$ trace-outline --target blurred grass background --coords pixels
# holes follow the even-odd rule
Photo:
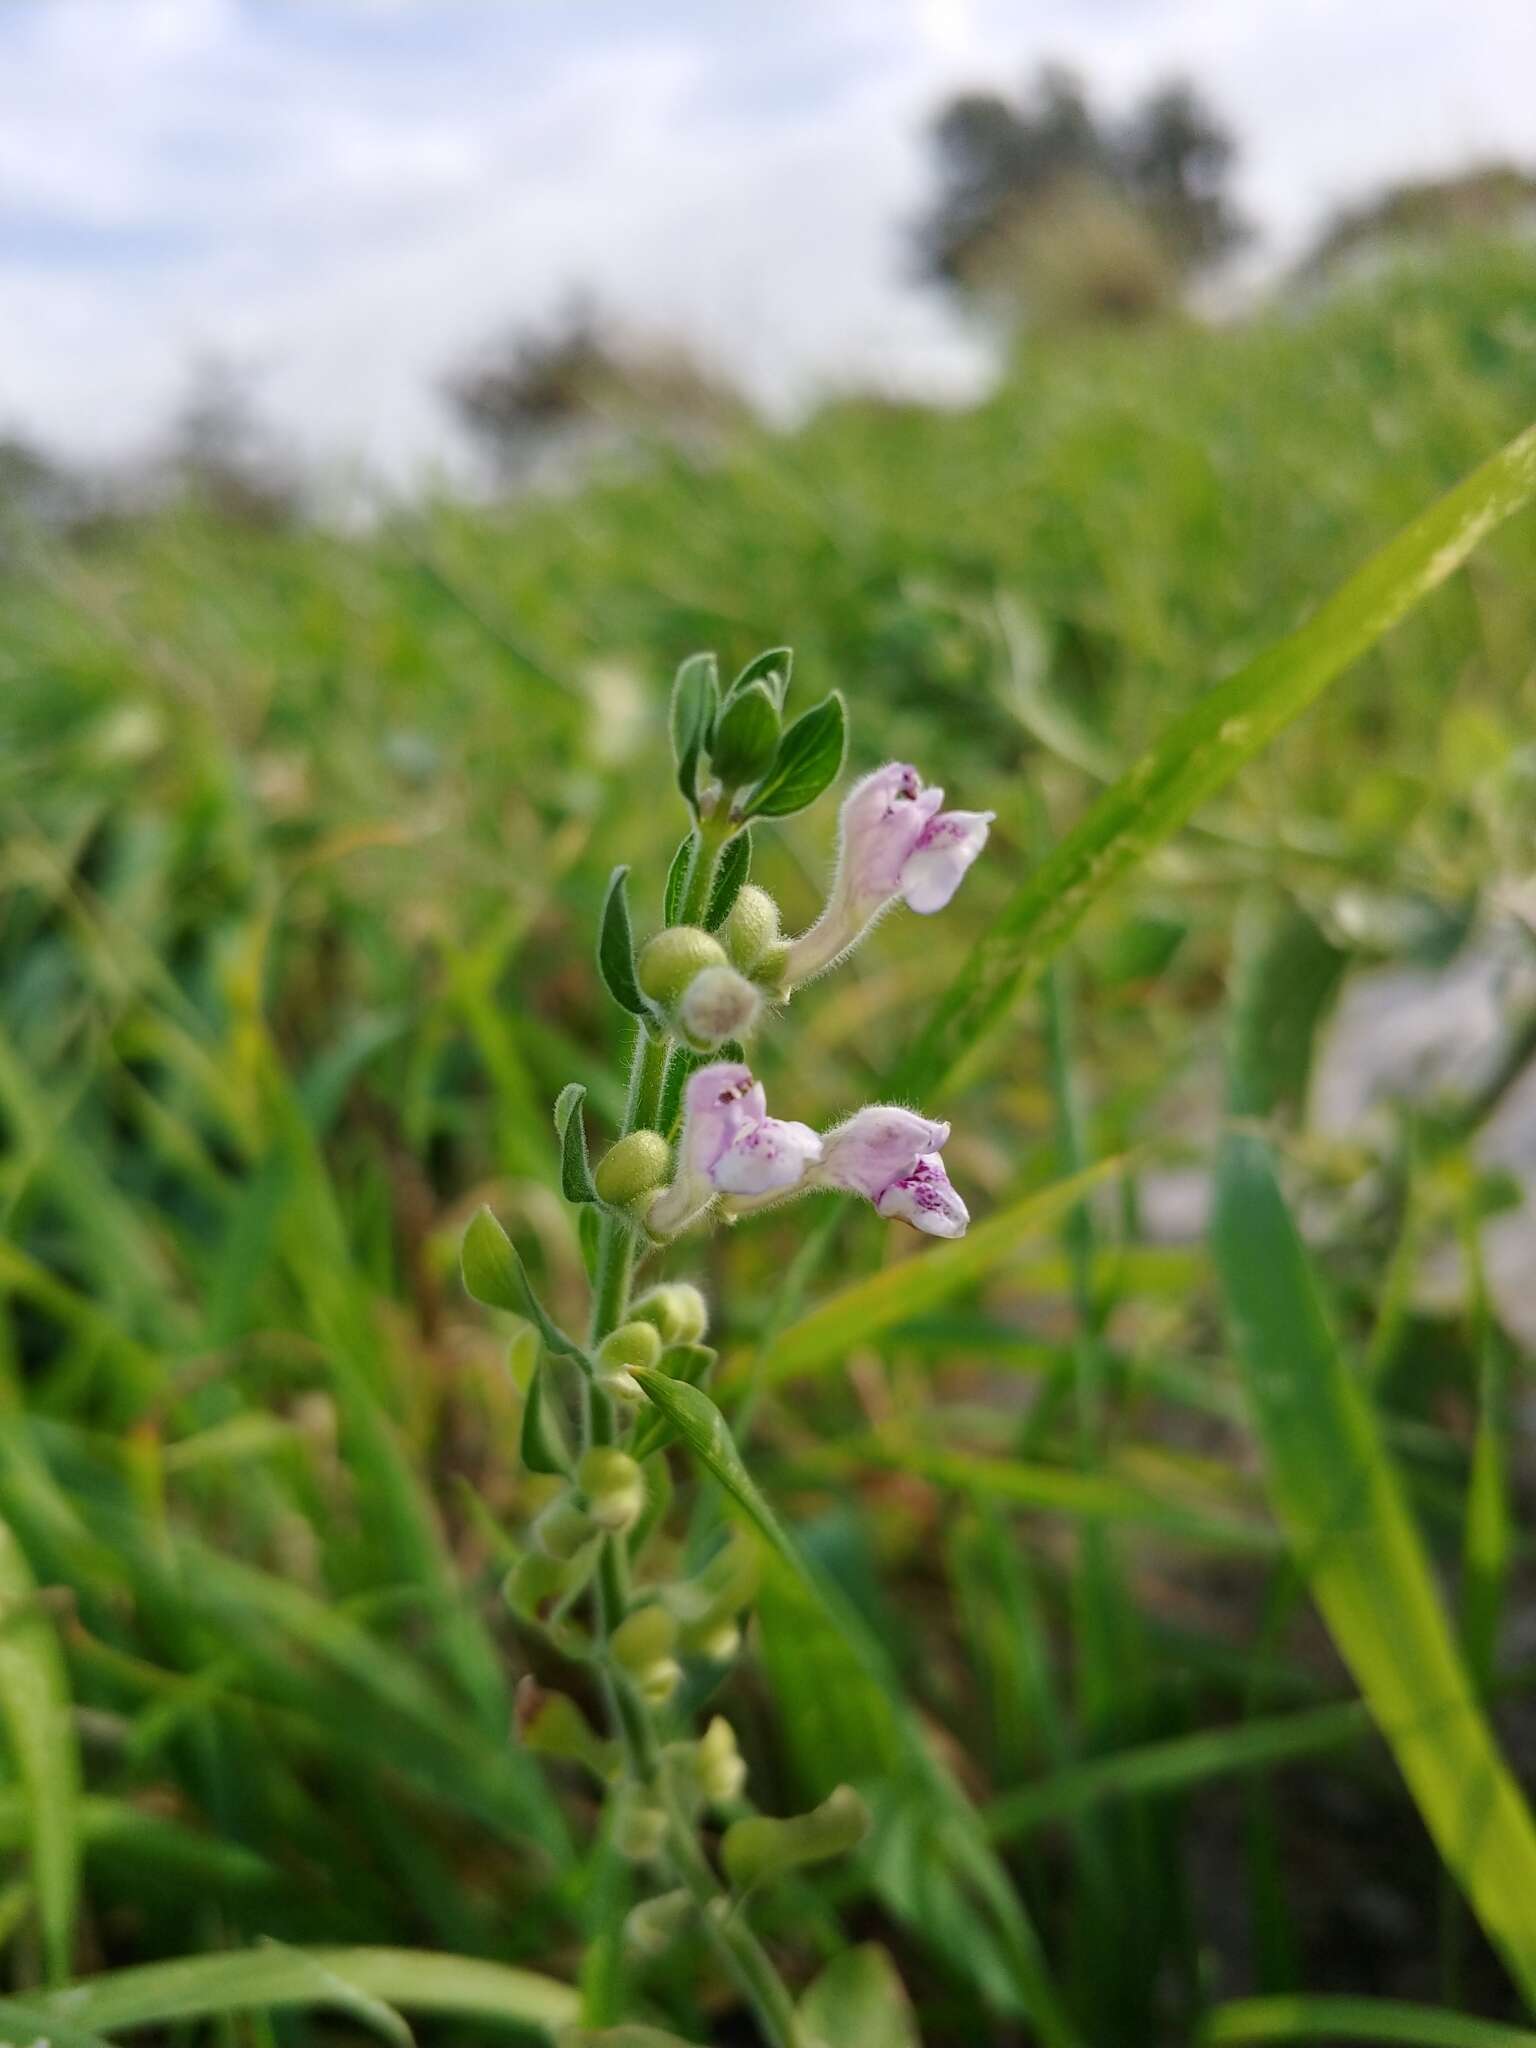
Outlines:
[[[563,493],[505,505],[425,504],[356,534],[222,524],[196,500],[60,542],[9,523],[0,539],[0,1514],[17,1539],[12,1612],[57,1636],[84,1788],[67,1843],[38,1844],[16,1720],[0,1805],[0,1926],[15,1987],[38,1980],[71,1854],[87,1882],[74,1970],[276,1939],[434,1946],[578,1975],[624,1901],[579,1782],[553,1778],[508,1739],[511,1685],[553,1653],[510,1619],[497,1590],[539,1486],[517,1471],[518,1405],[499,1334],[459,1293],[457,1237],[489,1198],[572,1318],[584,1289],[548,1113],[565,1081],[586,1082],[596,1123],[615,1112],[621,1034],[589,963],[608,868],[626,859],[647,926],[681,825],[665,761],[664,694],[680,657],[713,646],[728,672],[766,645],[793,643],[799,692],[847,691],[858,770],[895,754],[998,818],[991,849],[944,920],[890,919],[842,977],[801,994],[759,1061],[776,1112],[825,1123],[871,1094],[1009,889],[1111,773],[1212,682],[1289,629],[1376,545],[1536,414],[1536,260],[1526,246],[1476,243],[1362,277],[1237,327],[1088,331],[1022,342],[994,396],[958,413],[851,397],[787,436],[743,426],[717,454],[658,446]],[[1378,1992],[1501,2017],[1517,2011],[1305,1601],[1271,1522],[1199,1235],[1169,1216],[1168,1160],[1202,1168],[1217,1121],[1231,926],[1256,882],[1285,892],[1337,969],[1449,953],[1530,876],[1536,780],[1536,537],[1529,516],[1498,537],[1093,922],[951,1100],[953,1170],[978,1219],[1068,1168],[1154,1141],[1165,1148],[1055,1243],[1021,1243],[971,1296],[753,1391],[753,1470],[874,1632],[1018,1877],[1087,2041],[1186,2041],[1212,2000],[1252,1992]],[[1499,1201],[1454,1117],[1431,1144],[1295,1132],[1291,1150],[1343,1329],[1380,1352],[1388,1429],[1454,1600],[1490,1352],[1502,1403],[1522,1399],[1524,1365],[1480,1290],[1425,1305],[1408,1285],[1419,1251]],[[983,1937],[921,1895],[922,1849],[889,1829],[859,1869],[782,1904],[770,1937],[803,1971],[836,1926],[894,1947],[934,2045],[1031,2038],[989,2004]],[[770,1600],[761,1647],[726,1688],[767,1811],[820,1790],[833,1756],[824,1680]],[[748,1385],[757,1339],[796,1312],[795,1256],[813,1212],[790,1210],[668,1255],[720,1301],[727,1389]],[[1502,1558],[1481,1673],[1517,1774],[1536,1766],[1528,1542],[1516,1532]],[[756,866],[796,930],[814,914],[831,833],[819,811],[758,838]],[[813,1293],[914,1250],[868,1216],[849,1218]],[[327,2041],[343,2021],[224,2022],[220,2039]],[[1500,1510],[1515,1532],[1533,1475],[1518,1432],[1500,1468]]]

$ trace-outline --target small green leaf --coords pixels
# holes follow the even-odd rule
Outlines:
[[[633,1367],[630,1374],[707,1469],[750,1518],[770,1544],[798,1570],[800,1563],[769,1505],[745,1467],[723,1416],[710,1398],[700,1390],[655,1368]]]
[[[599,1737],[577,1704],[566,1694],[544,1688],[531,1679],[524,1679],[518,1693],[518,1730],[523,1746],[537,1754],[559,1761],[579,1763],[601,1781],[606,1782],[618,1759],[617,1744]]]
[[[555,1123],[561,1142],[561,1186],[565,1198],[574,1204],[595,1203],[599,1198],[591,1174],[582,1106],[587,1091],[583,1084],[572,1082],[562,1090],[555,1107]]]
[[[732,683],[726,697],[726,703],[758,681],[765,683],[772,695],[777,708],[781,711],[788,691],[793,665],[793,651],[788,647],[779,647],[766,650],[748,662]]]
[[[627,901],[628,865],[619,865],[612,871],[601,916],[597,963],[603,981],[616,1002],[633,1015],[647,1017],[651,1007],[639,988],[635,971],[633,936]]]
[[[705,929],[713,933],[723,925],[750,874],[752,855],[751,829],[745,828],[730,839],[722,851],[716,871],[704,920]]]
[[[686,659],[677,670],[670,705],[670,734],[680,789],[691,808],[698,810],[697,772],[699,760],[712,732],[719,699],[717,659],[713,653],[700,653]]]
[[[782,1875],[790,1869],[838,1857],[858,1846],[870,1829],[870,1815],[866,1803],[850,1785],[837,1786],[820,1805],[806,1813],[781,1820],[753,1815],[731,1824],[721,1842],[721,1862],[734,1888],[744,1891]]]
[[[482,1206],[465,1231],[461,1254],[462,1273],[466,1290],[482,1304],[521,1316],[536,1326],[550,1350],[576,1358],[589,1372],[592,1366],[584,1350],[552,1321],[535,1294],[514,1245],[488,1207]]]
[[[743,815],[786,816],[802,810],[815,801],[840,773],[846,749],[846,713],[841,695],[834,692],[794,722],[783,735],[773,765],[744,808]]]
[[[800,2000],[798,2015],[816,2048],[922,2048],[912,2007],[887,1950],[877,1943],[866,1943],[835,1956]]]
[[[713,1348],[703,1345],[678,1345],[667,1349],[654,1370],[666,1377],[699,1386],[716,1360],[717,1354]],[[628,1449],[637,1460],[642,1460],[675,1439],[677,1431],[671,1422],[658,1407],[640,1416]]]
[[[780,712],[766,683],[758,680],[730,698],[720,715],[710,747],[711,768],[726,789],[734,789],[757,781],[765,775],[774,761],[781,732]]]
[[[663,925],[670,928],[682,921],[682,910],[700,844],[699,834],[691,827],[681,840],[669,866],[664,889],[663,912]]]
[[[541,1360],[535,1367],[525,1397],[521,1429],[520,1450],[523,1464],[529,1471],[550,1476],[569,1477],[571,1468],[569,1454],[563,1441],[556,1416],[546,1403],[544,1396],[544,1368]]]

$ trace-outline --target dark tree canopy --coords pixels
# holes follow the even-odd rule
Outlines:
[[[1136,252],[1140,269],[1159,261],[1173,286],[1225,255],[1245,233],[1228,191],[1236,144],[1192,86],[1175,80],[1151,93],[1121,122],[1108,121],[1093,107],[1079,79],[1060,67],[1046,67],[1018,100],[991,93],[966,93],[951,100],[936,116],[931,132],[938,161],[938,192],[916,235],[924,273],[968,292],[996,291],[1002,275],[1026,299],[1042,253],[1042,231],[1055,222],[1055,239],[1080,237],[1090,216],[1096,224],[1091,239],[1105,251]]]

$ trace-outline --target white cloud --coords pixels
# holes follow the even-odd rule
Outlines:
[[[1007,0],[791,0],[770,11],[675,0],[639,11],[618,0],[491,6],[463,0],[55,0],[0,11],[0,417],[88,455],[141,446],[177,396],[190,355],[217,346],[257,365],[269,410],[307,450],[363,454],[396,470],[451,446],[452,429],[433,387],[443,368],[500,323],[537,316],[578,282],[638,322],[690,332],[775,400],[850,373],[955,382],[973,358],[946,310],[906,281],[901,229],[924,191],[923,118],[937,97],[960,82],[1011,85],[1048,54],[1068,57],[1117,105],[1172,69],[1193,71],[1245,140],[1244,197],[1288,249],[1322,208],[1392,173],[1523,147],[1536,68],[1536,9],[1526,0],[1366,0],[1039,0],[1025,24]]]

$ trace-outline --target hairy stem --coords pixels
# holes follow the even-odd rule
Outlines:
[[[627,1773],[664,1808],[667,1819],[666,1853],[676,1876],[691,1896],[711,1940],[751,2008],[769,2048],[804,2048],[804,2036],[789,1992],[772,1961],[717,1878],[689,1818],[667,1785],[654,1716],[625,1673],[607,1662],[604,1679],[610,1719],[622,1747]],[[595,1261],[590,1341],[594,1347],[627,1318],[634,1265],[634,1233],[617,1218],[603,1217]],[[667,1046],[637,1020],[622,1134],[655,1127],[667,1057]],[[596,1578],[596,1605],[599,1634],[604,1647],[630,1609],[629,1556],[624,1537],[611,1535],[603,1541]],[[732,828],[726,817],[701,820],[700,839],[682,910],[683,922],[698,922],[707,905],[720,851]],[[588,1383],[584,1434],[589,1445],[612,1444],[617,1429],[613,1405],[604,1389]]]

